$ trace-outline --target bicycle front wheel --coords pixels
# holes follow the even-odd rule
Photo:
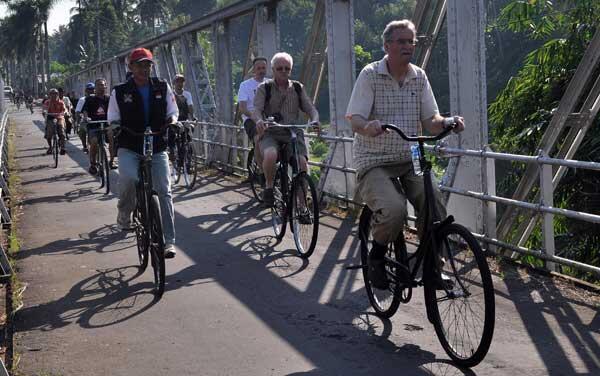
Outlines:
[[[287,225],[288,207],[287,199],[288,181],[287,174],[283,173],[281,168],[277,168],[275,177],[273,190],[274,196],[274,204],[271,208],[272,225],[275,235],[278,240],[281,240],[285,234]]]
[[[105,190],[105,194],[109,194],[110,190],[110,168],[108,159],[105,147],[104,145],[101,145],[100,150],[100,155],[101,161],[100,168],[104,177],[104,181],[106,192]]]
[[[297,250],[302,258],[309,258],[314,251],[318,237],[319,219],[318,200],[316,188],[311,178],[305,172],[301,172],[293,181],[292,197],[291,202],[291,226]]]
[[[57,136],[55,135],[53,138],[53,142],[52,149],[54,161],[54,168],[57,168],[58,164],[59,150],[59,140]],[[55,129],[55,132],[59,131]]]
[[[261,181],[260,174],[260,169],[255,161],[254,156],[254,148],[252,148],[248,154],[246,166],[247,166],[248,175],[248,179],[250,183],[253,194],[256,200],[260,203],[262,203],[263,182]]]
[[[460,366],[472,367],[480,363],[488,352],[492,340],[494,329],[495,311],[494,290],[491,275],[486,258],[478,242],[470,232],[463,226],[453,223],[443,227],[437,234],[437,244],[439,255],[436,261],[442,274],[441,278],[431,272],[425,283],[425,297],[430,319],[442,346],[453,361]]]
[[[165,283],[165,268],[164,247],[165,247],[161,214],[158,196],[153,193],[150,203],[151,222],[150,231],[150,254],[154,271],[155,294],[159,297],[164,293]]]
[[[373,286],[369,277],[368,268],[368,258],[369,252],[372,246],[372,211],[366,206],[361,215],[359,222],[359,234],[363,277],[368,298],[373,308],[378,316],[386,318],[392,317],[396,312],[399,307],[400,303],[404,301],[403,296],[404,286],[400,278],[401,271],[397,263],[406,264],[407,256],[406,247],[402,238],[389,245],[385,256],[386,262],[386,270],[389,282],[389,289],[378,289]],[[410,300],[410,295],[406,300]]]

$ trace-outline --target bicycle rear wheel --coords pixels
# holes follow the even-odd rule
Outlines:
[[[425,298],[429,315],[441,344],[445,351],[456,364],[465,367],[472,367],[480,363],[488,352],[494,332],[495,309],[494,290],[491,275],[486,258],[478,242],[464,226],[453,223],[443,227],[437,234],[438,251],[441,258],[436,260],[445,278],[441,279],[431,272],[425,282]],[[429,265],[433,265],[430,260]]]
[[[312,179],[304,172],[302,172],[294,179],[293,184],[291,204],[291,220],[290,224],[293,234],[297,250],[302,258],[309,258],[314,251],[318,237],[319,219],[318,198],[316,189]]]
[[[54,161],[54,168],[57,168],[58,164],[59,150],[59,139],[57,135],[55,134],[52,139],[53,141],[52,149]],[[56,128],[55,131],[56,132],[58,131]]]
[[[165,283],[165,268],[164,247],[165,247],[161,214],[158,196],[154,193],[151,198],[150,205],[151,220],[150,221],[150,254],[154,273],[155,293],[159,298],[164,293]]]
[[[274,204],[271,209],[272,225],[275,235],[278,240],[281,240],[285,234],[286,230],[288,211],[287,192],[288,194],[288,175],[283,173],[282,169],[278,167],[275,175],[273,192],[274,194]]]
[[[254,157],[254,147],[249,151],[246,163],[248,174],[248,179],[250,183],[253,194],[256,200],[260,203],[262,203],[263,182],[261,181],[260,174],[260,168],[256,163]]]
[[[386,255],[386,269],[390,285],[388,289],[384,290],[375,288],[370,281],[368,273],[368,257],[372,244],[372,233],[371,222],[372,212],[366,205],[362,212],[359,222],[359,234],[363,277],[367,294],[371,305],[378,316],[386,318],[392,317],[396,312],[401,302],[410,300],[410,296],[405,300],[402,299],[403,287],[399,276],[400,272],[396,263],[405,263],[407,258],[407,253],[403,238],[389,245]]]

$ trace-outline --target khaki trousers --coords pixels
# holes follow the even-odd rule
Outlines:
[[[407,212],[407,198],[417,212],[417,226],[419,237],[421,237],[424,223],[424,211],[426,206],[423,176],[418,176],[414,174],[411,160],[406,162],[373,168],[357,180],[356,199],[361,200],[373,211],[372,222],[372,236],[376,242],[383,245],[394,241],[402,231],[406,220]],[[434,182],[434,195],[436,199],[437,211],[441,220],[447,216],[440,191]],[[395,184],[392,179],[399,177],[400,184]]]

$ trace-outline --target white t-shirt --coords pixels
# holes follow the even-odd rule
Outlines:
[[[188,106],[193,106],[193,102],[191,93],[189,91],[183,90],[183,92],[182,94],[185,98]],[[178,95],[175,90],[173,90],[173,93],[176,95]]]
[[[247,109],[252,112],[254,108],[254,98],[256,93],[257,87],[264,81],[256,81],[253,77],[249,79],[244,81],[240,85],[238,93],[238,102],[242,102],[242,101],[246,102]],[[248,118],[246,115],[242,114],[242,120],[244,121]]]
[[[81,113],[81,111],[84,105],[86,97],[84,96],[80,98],[79,99],[76,106],[76,113]]]
[[[70,114],[70,111],[72,107],[72,104],[69,98],[70,97],[63,96],[63,98],[62,99],[65,105],[65,107],[68,113]]]

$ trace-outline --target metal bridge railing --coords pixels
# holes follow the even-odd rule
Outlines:
[[[542,154],[535,156],[528,156],[493,152],[485,150],[466,150],[448,147],[429,145],[425,147],[440,157],[446,157],[462,156],[494,159],[538,164],[540,171],[540,200],[536,203],[525,202],[488,194],[484,192],[477,192],[441,185],[440,190],[486,202],[491,202],[523,208],[534,212],[542,216],[542,227],[543,247],[539,249],[532,249],[517,245],[510,244],[498,239],[481,234],[475,234],[479,240],[489,245],[504,248],[522,254],[531,255],[547,262],[546,268],[554,271],[555,263],[568,266],[600,276],[600,267],[556,256],[553,220],[554,215],[560,215],[570,218],[593,223],[600,223],[600,215],[553,207],[553,165],[562,168],[579,168],[600,171],[600,163],[558,159],[550,158]],[[202,136],[193,138],[198,144],[224,147],[232,152],[228,162],[216,162],[222,166],[226,166],[235,171],[245,173],[246,154],[250,149],[247,145],[246,135],[242,127],[225,124],[209,122],[196,122]],[[213,141],[206,137],[209,128],[219,128],[230,132],[228,139],[235,140],[236,144]],[[309,161],[309,165],[320,168],[328,168],[348,173],[356,173],[356,169],[319,162]],[[346,195],[323,191],[318,193],[346,202],[361,205]],[[324,135],[320,138],[332,143],[339,142],[353,142],[353,138]],[[306,138],[318,138],[317,134],[307,133]],[[202,154],[198,157],[202,160],[209,160],[207,154]],[[244,153],[244,157],[236,155],[240,152]],[[414,221],[415,217],[409,216],[409,219]]]

